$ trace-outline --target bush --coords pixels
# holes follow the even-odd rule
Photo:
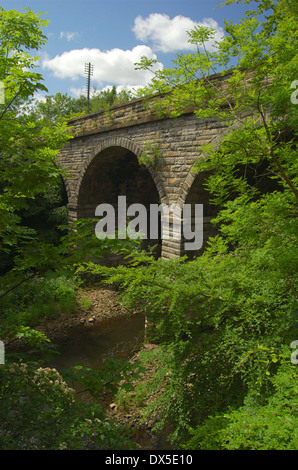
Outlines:
[[[7,295],[2,299],[1,312],[7,323],[13,325],[19,325],[32,326],[45,319],[49,319],[58,316],[60,312],[65,312],[70,313],[74,311],[76,306],[76,290],[78,283],[74,276],[61,275],[53,273],[49,273],[46,277],[36,276],[29,281],[23,284]]]
[[[225,414],[207,419],[204,424],[191,432],[193,436],[184,446],[185,448],[206,450],[210,449],[233,450],[296,450],[298,446],[298,436],[296,431],[298,424],[298,376],[297,369],[292,365],[288,363],[282,365],[270,380],[273,387],[273,393],[261,403],[259,395],[247,396],[243,406]]]
[[[0,450],[49,450],[68,449],[72,450],[89,449],[116,449],[131,448],[132,444],[127,440],[119,427],[107,418],[101,406],[95,403],[85,403],[75,400],[74,391],[68,387],[61,376],[55,369],[40,367],[33,364],[23,363],[14,363],[0,367]]]

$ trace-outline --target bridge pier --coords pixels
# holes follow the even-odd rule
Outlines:
[[[167,259],[168,259],[181,256],[182,250],[182,241],[181,239],[179,240],[162,240],[161,257]]]
[[[185,250],[185,243],[191,240],[185,240],[183,232],[184,224],[186,220],[181,208],[181,217],[170,214],[164,237],[162,237],[162,231],[158,240],[150,239],[150,227],[148,222],[148,239],[144,243],[150,245],[159,245],[159,256],[165,259],[169,259],[182,256],[186,254],[191,258],[201,253],[205,247],[209,236],[214,236],[216,231],[211,222],[212,219],[217,213],[211,214],[205,199],[201,197],[197,199],[195,192],[196,185],[195,184],[187,199],[187,203],[194,208],[196,199],[204,202],[203,207],[204,216],[202,220],[203,224],[202,230],[203,234],[203,243],[202,247],[193,251]],[[95,215],[96,204],[82,204],[80,205],[68,204],[68,217],[69,225],[81,218],[96,218]],[[189,226],[194,234],[198,231],[198,222],[192,209],[192,213],[188,221]],[[118,209],[117,205],[112,205],[115,211],[116,223],[116,231],[117,227]],[[150,207],[148,205],[146,208],[149,214]]]
[[[73,222],[77,221],[78,217],[78,208],[75,206],[69,205],[68,203],[67,207],[68,211],[68,222],[70,226]]]
[[[183,241],[181,237],[179,239],[177,236],[177,230],[173,229],[172,221],[170,221],[168,237],[170,238],[161,240],[149,240],[148,243],[152,245],[160,244],[160,255],[162,258],[169,259],[173,257],[177,257],[181,256],[183,249]],[[68,221],[70,225],[81,218],[95,218],[95,210],[94,206],[74,206],[69,204],[67,207],[68,209]],[[173,237],[173,230],[175,231],[175,237]]]

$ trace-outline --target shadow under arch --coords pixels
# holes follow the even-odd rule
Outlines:
[[[182,238],[181,256],[186,255],[191,259],[202,254],[207,244],[208,238],[216,235],[219,233],[211,221],[218,213],[220,208],[214,204],[211,203],[211,195],[205,186],[206,181],[210,175],[210,172],[205,171],[197,172],[191,169],[185,180],[180,192],[178,201],[182,210],[184,205],[188,205],[191,206],[191,229],[195,234],[199,229],[199,224],[195,216],[195,204],[203,204],[203,243],[201,248],[197,250],[185,250],[185,239]],[[183,217],[183,210],[182,211],[182,219]]]
[[[185,250],[185,241],[182,239],[182,255],[187,254],[189,258],[202,254],[206,246],[209,237],[213,237],[221,234],[220,228],[215,226],[211,221],[215,218],[223,207],[211,203],[211,196],[205,185],[206,181],[211,174],[211,172],[204,171],[200,172],[196,172],[191,170],[188,175],[181,189],[179,196],[179,203],[181,208],[185,204],[189,204],[192,208],[192,231],[194,231],[196,221],[194,215],[194,208],[195,204],[203,204],[203,245],[201,249],[193,252]],[[270,193],[274,191],[282,191],[283,189],[279,182],[270,178],[267,172],[269,163],[265,160],[256,164],[253,163],[249,165],[239,164],[234,167],[234,172],[235,178],[239,178],[248,184],[249,187],[258,190],[254,196],[254,200],[258,200],[262,195]],[[236,188],[232,188],[226,201],[232,201],[241,194]]]
[[[62,173],[60,176],[60,180],[61,179],[64,192],[65,196],[66,203],[67,207],[71,202],[72,198],[71,181],[66,175]]]
[[[143,148],[138,144],[134,142],[130,139],[123,137],[112,137],[103,140],[97,145],[93,148],[85,162],[79,174],[77,183],[76,187],[74,191],[77,200],[69,196],[70,205],[77,206],[79,201],[78,200],[83,179],[86,172],[89,166],[95,158],[98,158],[98,155],[105,150],[111,148],[115,147],[119,147],[125,149],[129,151],[135,155],[137,159],[142,156]],[[145,165],[152,178],[154,182],[159,195],[159,200],[163,203],[168,204],[168,198],[162,181],[158,172],[152,167]]]
[[[162,186],[157,174],[154,170],[139,164],[138,159],[142,152],[138,146],[128,139],[118,138],[105,139],[105,140],[95,147],[84,167],[81,173],[77,195],[77,218],[94,218],[96,207],[101,204],[108,204],[112,205],[115,211],[116,221],[116,230],[118,229],[117,225],[118,217],[118,200],[119,196],[125,196],[126,200],[126,208],[133,204],[141,204],[146,208],[147,214],[147,233],[150,234],[150,204],[158,204],[166,199]],[[144,248],[157,244],[155,255],[160,257],[161,247],[161,242],[160,237],[151,241],[149,236],[143,243]]]

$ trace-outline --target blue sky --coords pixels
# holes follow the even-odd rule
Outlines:
[[[169,65],[177,53],[189,52],[191,47],[187,42],[186,30],[197,24],[212,26],[217,32],[216,37],[220,38],[223,33],[223,19],[237,21],[242,17],[247,7],[243,5],[233,5],[217,8],[221,1],[207,0],[4,0],[0,0],[0,4],[5,10],[29,7],[35,12],[47,12],[44,18],[51,21],[44,31],[49,40],[38,53],[40,57],[39,65],[48,94],[63,93],[74,96],[84,93],[86,88],[85,63],[90,61],[95,66],[91,84],[98,90],[104,89],[108,86],[116,85],[119,90],[124,87],[131,88],[145,85],[152,75],[148,72],[134,70],[134,64],[143,55],[156,58],[160,61],[160,67]]]

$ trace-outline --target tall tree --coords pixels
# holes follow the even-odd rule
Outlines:
[[[190,42],[197,45],[197,52],[178,56],[172,69],[158,70],[150,86],[142,92],[146,96],[161,92],[161,99],[157,101],[156,111],[175,117],[192,107],[198,119],[218,119],[226,128],[225,136],[215,145],[212,141],[198,150],[198,157],[194,170],[211,172],[206,184],[213,200],[221,209],[215,221],[220,227],[220,235],[211,239],[203,255],[186,264],[180,260],[151,262],[132,271],[121,268],[112,278],[112,282],[123,283],[124,298],[129,305],[142,305],[165,352],[161,356],[160,366],[165,372],[166,391],[151,408],[162,410],[162,421],[169,419],[174,430],[173,438],[184,440],[191,425],[195,430],[191,446],[202,448],[287,448],[298,446],[294,431],[298,419],[295,397],[287,391],[297,387],[297,373],[291,361],[291,341],[296,340],[297,278],[297,110],[291,86],[297,77],[297,3],[289,0],[257,0],[255,9],[250,10],[238,24],[225,22],[225,36],[212,53],[206,48],[206,42],[215,35],[213,29],[198,27],[188,33]],[[144,57],[138,67],[151,68],[152,62]],[[281,414],[280,429],[274,411],[274,402]],[[221,416],[208,421],[208,416]],[[290,412],[290,422],[284,417]],[[236,3],[230,0],[226,4]]]
[[[73,240],[74,233],[68,239],[64,239],[64,245],[57,248],[51,242],[55,242],[55,234],[48,232],[48,236],[36,222],[36,215],[42,207],[54,209],[66,203],[65,192],[60,182],[65,171],[56,165],[56,156],[66,141],[72,137],[71,130],[67,124],[67,118],[74,112],[81,111],[73,98],[59,94],[54,97],[48,97],[45,102],[38,105],[29,112],[27,105],[36,92],[47,91],[42,76],[38,71],[38,57],[35,53],[47,42],[43,29],[48,23],[42,18],[42,14],[35,14],[31,9],[27,9],[22,13],[15,10],[5,11],[1,6],[0,13],[0,74],[5,90],[5,102],[0,107],[0,217],[1,261],[8,259],[1,268],[14,267],[1,282],[16,285],[23,280],[27,269],[45,270],[65,261],[65,254]],[[89,237],[81,236],[80,242],[75,246],[80,247],[82,256],[84,250],[82,246],[87,241],[86,251],[94,249],[99,255],[104,248],[105,242],[99,244],[93,231],[89,227]],[[63,221],[63,215],[57,213],[53,215],[57,223]],[[108,96],[114,100],[116,93],[115,89]],[[93,238],[93,245],[89,244],[89,238]],[[36,229],[41,237],[36,237]],[[13,283],[9,277],[16,278]],[[15,269],[18,262],[19,271]],[[47,217],[46,222],[51,225]],[[77,234],[79,238],[79,228]]]
[[[20,226],[21,211],[28,208],[28,201],[35,198],[39,194],[44,194],[51,188],[60,183],[61,172],[55,164],[55,157],[63,144],[70,136],[69,132],[65,123],[59,123],[54,129],[47,126],[41,127],[40,123],[31,119],[27,114],[21,113],[22,105],[37,91],[46,91],[42,77],[37,71],[37,64],[38,56],[29,55],[31,51],[38,50],[45,42],[46,38],[43,32],[43,27],[48,23],[29,9],[24,14],[14,10],[5,11],[1,6],[0,13],[0,34],[1,40],[0,59],[0,74],[5,90],[5,103],[1,105],[0,114],[0,157],[1,161],[0,178],[1,191],[0,195],[1,221],[0,233],[1,239],[1,251],[16,244],[31,234]]]
[[[6,11],[0,7],[0,76],[5,88],[5,103],[0,106],[0,250],[1,263],[5,252],[13,259],[12,266],[0,279],[0,334],[6,343],[7,335],[11,334],[23,339],[31,349],[28,355],[23,353],[11,361],[7,354],[5,365],[1,364],[0,373],[0,449],[86,449],[86,439],[98,448],[102,448],[131,445],[126,438],[122,438],[119,428],[108,420],[100,404],[95,403],[90,406],[76,401],[74,391],[68,388],[60,375],[53,369],[40,367],[47,353],[49,340],[41,333],[19,323],[14,316],[14,322],[7,321],[13,309],[20,309],[17,313],[23,313],[21,308],[29,308],[34,300],[34,282],[30,283],[33,290],[23,289],[10,299],[10,294],[25,281],[48,280],[41,277],[47,270],[60,271],[64,266],[71,267],[76,260],[81,260],[87,253],[92,256],[92,243],[88,244],[92,234],[97,241],[89,226],[85,231],[71,232],[58,247],[48,237],[44,240],[36,236],[36,231],[24,224],[24,216],[39,210],[38,204],[46,204],[57,196],[53,188],[59,187],[62,171],[55,165],[55,158],[60,148],[70,137],[69,129],[63,120],[57,119],[54,126],[51,119],[36,120],[31,113],[24,112],[24,106],[36,91],[47,91],[37,70],[37,56],[33,55],[46,41],[43,29],[47,22],[28,8],[23,14],[14,10]],[[42,295],[43,301],[39,306],[39,314],[43,314],[49,301],[48,297],[53,295],[53,284],[49,283],[47,292],[44,283],[36,296]],[[108,374],[100,384],[98,378],[90,379],[95,388],[107,383],[112,376]],[[61,109],[51,113],[53,119],[61,113]],[[87,378],[88,370],[81,374],[81,379]],[[66,285],[60,284],[64,298]],[[112,375],[118,373],[115,366]],[[77,259],[74,250],[78,252]]]

